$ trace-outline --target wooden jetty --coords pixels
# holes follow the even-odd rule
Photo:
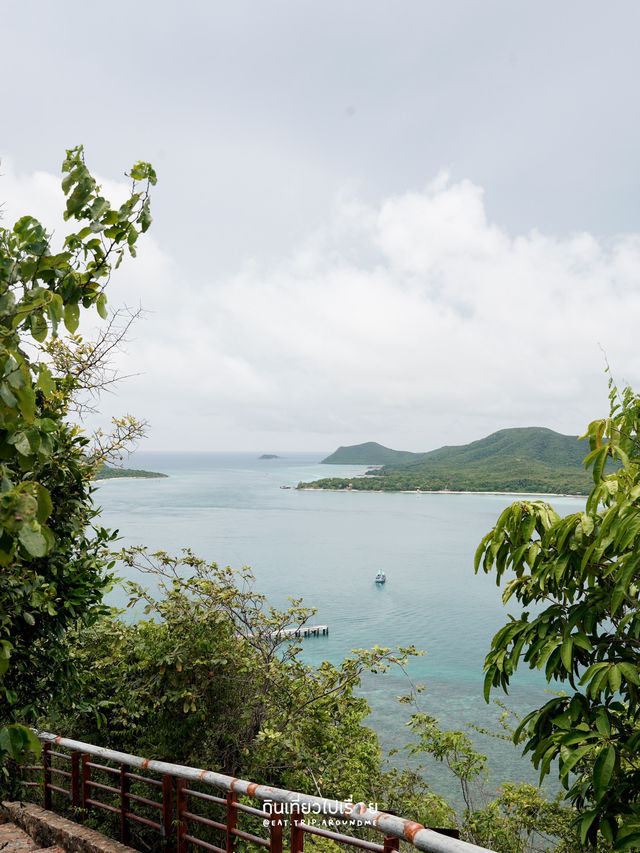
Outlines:
[[[313,636],[321,636],[328,635],[329,631],[328,625],[318,625],[310,626],[304,625],[296,627],[282,629],[279,631],[272,633],[272,636],[287,636],[297,638],[303,638]]]

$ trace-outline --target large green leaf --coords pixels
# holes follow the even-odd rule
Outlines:
[[[609,745],[602,750],[595,762],[593,772],[593,784],[596,801],[600,801],[606,792],[609,785],[615,764],[616,758],[616,752],[613,746]]]
[[[0,728],[0,750],[4,751],[16,762],[24,762],[29,752],[39,755],[41,747],[40,743],[33,733],[27,727],[17,724],[11,724]]]
[[[70,303],[65,306],[64,311],[64,323],[69,332],[75,333],[78,327],[79,323],[80,309],[77,303]]]
[[[36,557],[44,557],[47,552],[47,542],[44,536],[40,530],[39,524],[34,522],[23,524],[20,529],[19,536],[20,542],[31,556]]]

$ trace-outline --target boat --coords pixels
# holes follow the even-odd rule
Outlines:
[[[375,583],[380,584],[384,584],[386,581],[386,574],[382,571],[378,571],[375,577]]]

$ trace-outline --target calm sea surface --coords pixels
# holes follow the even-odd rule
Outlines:
[[[409,664],[410,678],[427,686],[420,699],[420,710],[438,717],[443,728],[462,728],[471,723],[497,730],[500,710],[482,699],[483,659],[492,637],[506,617],[493,576],[473,575],[473,556],[480,539],[515,496],[316,492],[279,488],[326,476],[349,476],[364,472],[364,467],[319,465],[324,454],[281,453],[282,459],[260,460],[257,454],[174,454],[139,452],[130,461],[129,465],[167,473],[168,479],[102,481],[96,496],[105,526],[119,529],[124,544],[142,544],[176,553],[185,546],[204,558],[234,567],[251,566],[259,589],[276,605],[285,605],[287,596],[300,597],[319,610],[311,621],[330,625],[329,636],[304,640],[305,659],[314,664],[326,659],[337,663],[354,648],[415,645],[428,653]],[[409,711],[395,699],[408,691],[407,677],[397,674],[367,677],[363,688],[373,710],[369,723],[378,733],[384,753],[409,741],[405,725]],[[536,780],[536,773],[512,745],[471,732],[478,748],[490,755],[492,789],[503,781]],[[543,679],[527,670],[517,676],[517,686],[509,696],[494,694],[520,713],[545,700]],[[425,760],[425,772],[434,790],[456,799],[456,791],[443,768]],[[582,499],[552,498],[552,505],[563,515],[583,509]],[[383,587],[373,583],[377,569],[385,570],[388,580]],[[117,604],[123,600],[116,590],[113,595]],[[402,751],[397,763],[408,763]]]

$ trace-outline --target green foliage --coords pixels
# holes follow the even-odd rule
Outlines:
[[[464,825],[464,835],[475,843],[488,848],[511,853],[522,853],[529,850],[553,849],[557,853],[576,853],[585,849],[579,840],[573,827],[574,816],[572,812],[557,801],[549,801],[540,789],[525,783],[514,784],[504,783],[497,792],[498,796],[480,808],[468,813]]]
[[[69,697],[69,708],[52,724],[88,741],[174,762],[200,766],[299,791],[331,797],[378,803],[381,808],[412,816],[430,826],[455,827],[455,813],[442,797],[434,794],[416,771],[383,768],[377,737],[364,723],[370,711],[367,701],[356,693],[363,672],[384,672],[391,666],[404,667],[408,655],[418,654],[414,648],[356,650],[337,667],[327,661],[313,668],[300,661],[301,645],[282,629],[304,624],[315,612],[294,599],[284,611],[269,606],[264,597],[255,591],[249,568],[237,572],[205,562],[186,550],[177,558],[162,552],[150,555],[144,548],[132,548],[119,555],[129,567],[147,574],[154,592],[130,582],[130,607],[145,611],[137,622],[128,621],[115,611],[70,638],[74,665],[82,673],[82,690]]]
[[[504,783],[497,792],[497,796],[487,796],[483,783],[489,779],[486,756],[476,751],[467,732],[442,730],[434,717],[421,713],[415,713],[408,724],[419,740],[408,748],[412,754],[427,754],[446,765],[460,784],[466,809],[458,821],[461,837],[475,844],[507,853],[523,853],[535,850],[553,850],[557,853],[575,853],[585,850],[576,833],[574,826],[574,813],[557,800],[549,801],[542,790],[526,783],[513,784]],[[510,712],[505,712],[500,721],[501,728],[508,729]],[[501,739],[502,733],[485,732]]]
[[[378,780],[373,780],[372,800],[391,813],[409,817],[427,827],[455,829],[457,825],[457,817],[455,811],[442,796],[432,791],[425,780],[421,767],[416,769],[400,769],[392,767],[381,774]]]
[[[475,750],[469,735],[460,731],[444,731],[440,729],[437,718],[426,714],[418,713],[413,715],[409,724],[413,732],[419,736],[419,742],[410,748],[411,753],[426,752],[441,762],[445,762],[456,778],[460,781],[464,800],[467,809],[471,807],[470,783],[475,777],[486,777],[486,757]]]
[[[371,781],[380,775],[377,736],[362,724],[369,711],[367,702],[353,693],[365,670],[383,671],[391,665],[404,665],[406,655],[417,653],[411,648],[393,652],[388,649],[358,650],[336,667],[326,661],[314,669],[299,660],[300,645],[282,632],[286,626],[304,624],[313,612],[294,600],[284,612],[271,607],[255,589],[248,568],[239,573],[207,563],[186,551],[178,558],[137,548],[120,554],[128,565],[147,572],[157,590],[155,594],[131,584],[131,606],[145,606],[145,618],[131,625],[114,613],[88,630],[79,631],[74,648],[74,663],[83,674],[83,688],[68,713],[68,728],[93,742],[117,743],[120,749],[213,769],[311,793],[370,800]]]
[[[74,676],[67,652],[66,635],[78,622],[89,624],[103,612],[102,597],[109,584],[108,532],[91,527],[95,514],[91,501],[93,466],[86,453],[87,440],[66,418],[77,378],[56,370],[46,356],[47,338],[55,337],[63,326],[72,333],[77,329],[82,309],[95,306],[100,316],[106,316],[106,297],[102,289],[126,252],[134,255],[138,235],[150,225],[148,186],[156,181],[154,171],[146,164],[136,164],[131,173],[133,184],[129,199],[114,211],[85,166],[82,147],[68,151],[62,167],[67,220],[74,220],[80,228],[64,237],[60,251],[53,250],[48,232],[32,217],[24,216],[10,228],[0,228],[0,568],[0,694],[3,698],[0,723],[8,724],[0,734],[0,763],[7,754],[21,760],[26,750],[36,747],[30,734],[18,724],[33,719],[65,694]]]
[[[350,446],[342,446],[329,456],[322,460],[323,464],[391,465],[395,463],[401,463],[423,456],[423,454],[394,450],[386,447],[376,442],[368,442]]]
[[[581,841],[595,844],[601,837],[617,850],[640,849],[640,764],[638,759],[640,742],[640,615],[637,608],[640,579],[640,398],[628,387],[620,394],[610,382],[611,416],[591,423],[586,434],[591,449],[584,463],[592,469],[593,485],[584,511],[562,518],[546,502],[519,501],[506,509],[478,547],[475,570],[495,571],[498,584],[505,580],[504,602],[513,599],[526,608],[519,617],[513,616],[495,636],[485,662],[485,696],[494,687],[507,689],[520,662],[544,671],[548,682],[559,682],[569,692],[555,697],[525,717],[514,736],[525,738],[525,748],[543,778],[557,759],[560,779],[578,812]],[[612,459],[619,467],[608,475],[604,466]]]
[[[118,468],[104,465],[102,465],[95,471],[95,480],[123,478],[166,478],[167,474],[139,469]]]
[[[440,491],[490,491],[577,494],[585,494],[589,491],[590,480],[581,463],[584,452],[576,437],[561,435],[544,428],[520,428],[502,430],[478,441],[458,447],[445,447],[423,454],[408,454],[409,459],[396,458],[384,464],[382,469],[369,471],[367,476],[348,479],[326,478],[310,483],[301,483],[299,487],[310,488],[397,491],[409,490]],[[329,460],[346,464],[361,464],[367,454],[359,452],[370,445],[359,445],[352,448],[340,448]],[[381,448],[391,454],[402,453]]]

